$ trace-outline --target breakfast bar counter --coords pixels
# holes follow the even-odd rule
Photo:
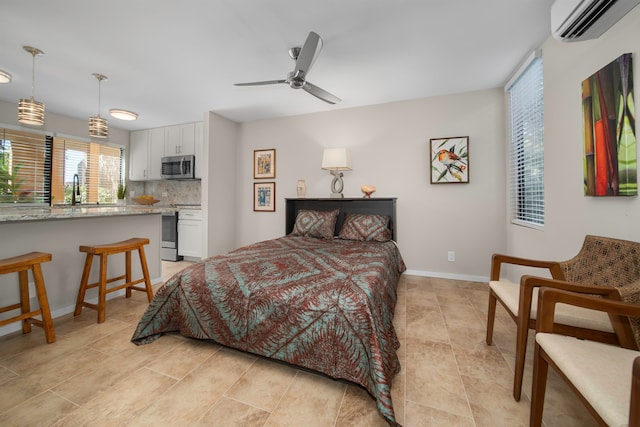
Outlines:
[[[97,245],[118,242],[135,237],[148,238],[151,244],[144,246],[148,268],[153,284],[162,283],[160,252],[162,232],[162,214],[167,208],[137,205],[113,206],[80,205],[71,207],[18,207],[0,208],[0,259],[6,258],[35,251],[52,253],[52,261],[41,265],[55,329],[56,318],[73,312],[84,266],[84,254],[79,251],[80,245]],[[10,303],[19,301],[17,273],[0,276],[0,300]],[[108,277],[119,276],[124,270],[124,256],[114,255],[108,266]],[[20,322],[0,327],[0,336],[20,329]],[[132,271],[135,277],[142,271],[137,257],[132,257]],[[87,300],[97,299],[97,289],[88,289]],[[97,281],[99,268],[93,268],[91,283]],[[95,313],[86,309],[81,315],[94,319]],[[37,306],[37,298],[30,292],[32,306]],[[0,319],[9,317],[17,313],[0,313]],[[110,295],[119,296],[125,291],[118,291]]]
[[[45,206],[41,207],[36,206],[32,207],[0,207],[0,222],[6,222],[65,219],[97,217],[132,215],[144,215],[155,214],[164,212],[167,208],[138,205],[126,205],[118,206],[110,205],[106,206],[96,205],[78,205],[76,206],[57,206],[49,207]]]

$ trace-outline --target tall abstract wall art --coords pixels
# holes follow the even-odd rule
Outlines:
[[[628,53],[621,56],[582,82],[582,102],[584,121],[584,195],[589,196],[637,196],[637,161],[635,123],[635,108],[633,90],[632,54]]]

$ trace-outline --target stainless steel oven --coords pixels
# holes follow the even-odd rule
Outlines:
[[[183,259],[183,257],[178,255],[178,212],[164,212],[162,215],[162,233],[161,256],[161,260],[172,261],[178,261]]]

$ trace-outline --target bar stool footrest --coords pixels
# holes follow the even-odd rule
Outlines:
[[[82,306],[85,307],[90,308],[96,310],[98,310],[98,305],[96,304],[91,303],[84,301],[83,303],[82,301]]]
[[[21,308],[22,305],[19,303],[18,303],[2,308],[0,308],[0,313],[2,313],[10,311]]]
[[[22,320],[28,320],[32,318],[33,316],[42,314],[42,310],[38,310],[26,313],[9,318],[1,320],[0,321],[0,326],[4,326],[4,325]],[[30,322],[37,325],[38,326],[42,326],[42,322],[41,321],[37,319],[33,319],[40,323]]]

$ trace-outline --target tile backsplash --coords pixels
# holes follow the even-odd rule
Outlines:
[[[128,183],[128,198],[131,191],[134,191],[136,196],[145,194],[153,196],[160,201],[159,205],[180,204],[201,204],[201,180],[162,180],[160,181],[150,181],[142,182],[138,181],[134,182],[132,181]],[[166,193],[166,197],[162,195]]]

